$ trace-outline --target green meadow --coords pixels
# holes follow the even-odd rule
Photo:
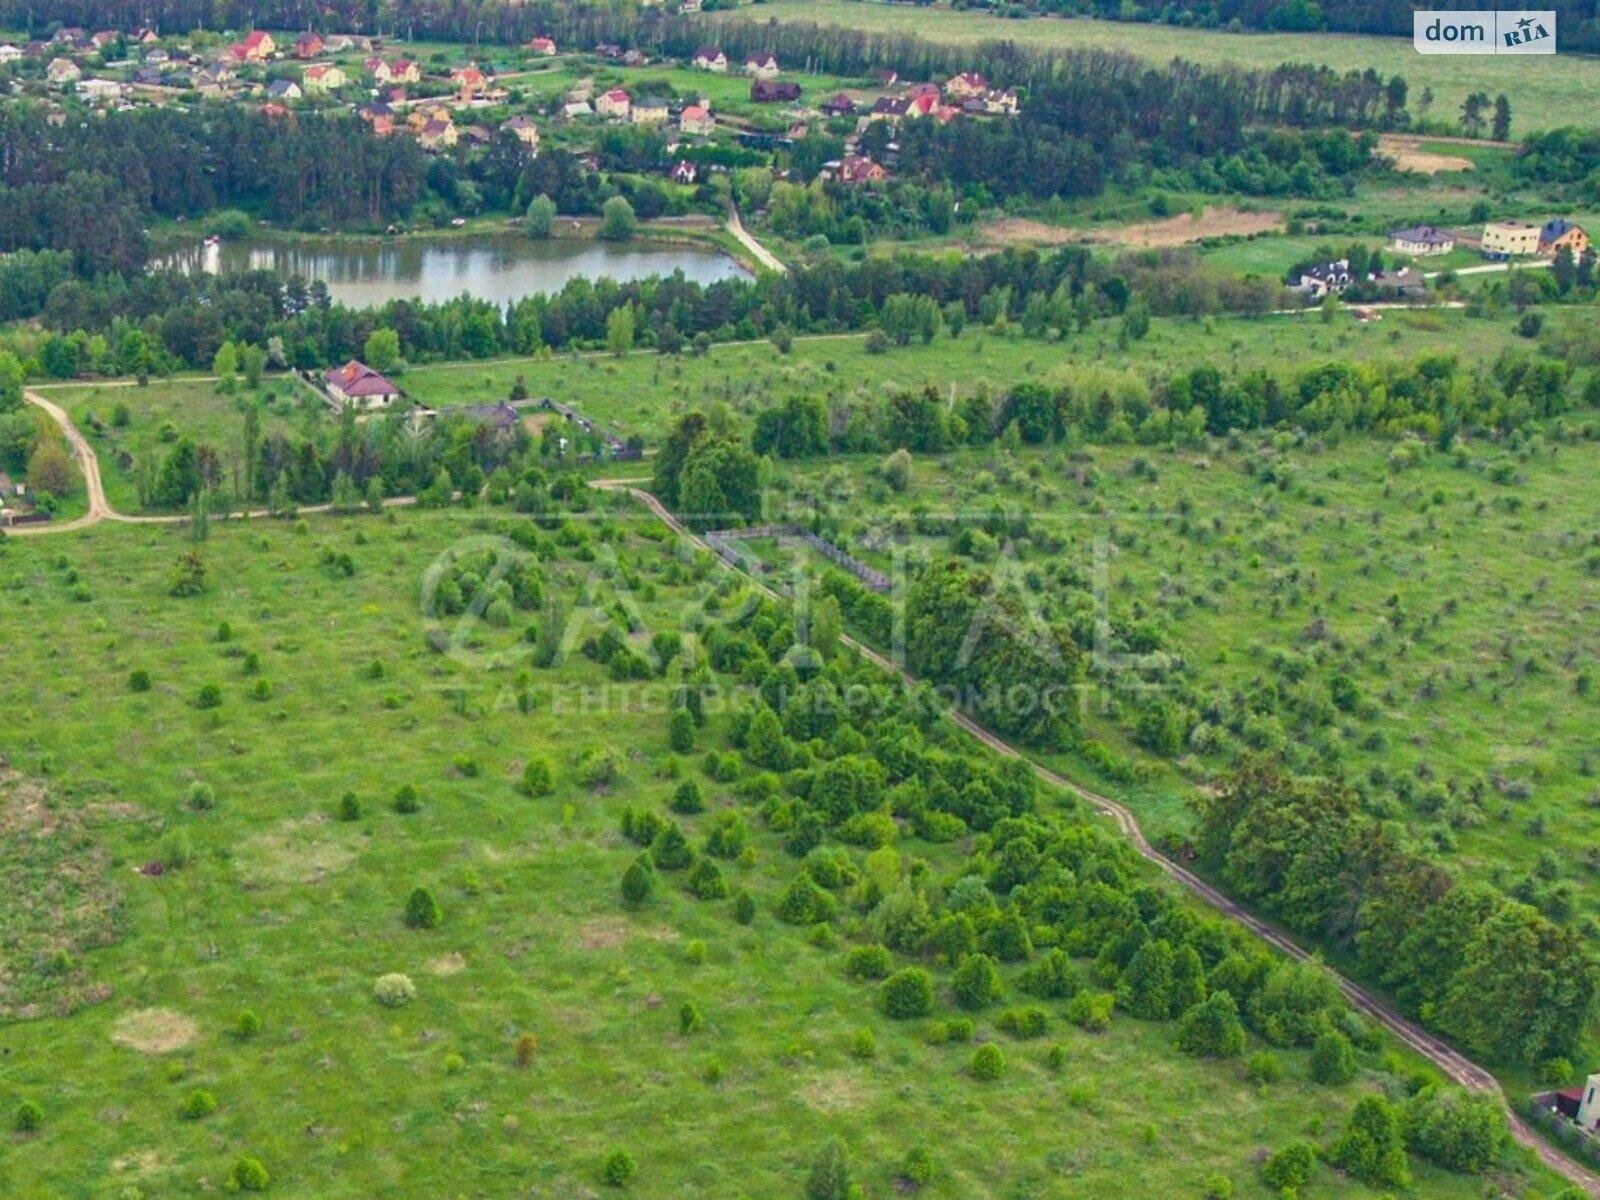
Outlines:
[[[865,1197],[891,1197],[907,1150],[926,1146],[936,1166],[929,1197],[1200,1195],[1203,1181],[1226,1176],[1240,1197],[1268,1200],[1254,1162],[1299,1134],[1327,1140],[1367,1089],[1395,1087],[1406,1060],[1365,1050],[1355,1080],[1334,1088],[1309,1083],[1305,1051],[1278,1051],[1286,1075],[1271,1085],[1245,1084],[1239,1061],[1207,1063],[1173,1053],[1171,1026],[1117,1017],[1102,1036],[1053,1019],[1045,1042],[1009,1040],[980,1016],[977,1039],[1001,1039],[1008,1069],[993,1083],[969,1075],[970,1046],[928,1044],[929,1021],[889,1021],[842,968],[857,920],[847,912],[833,942],[778,921],[772,909],[796,868],[752,810],[750,849],[724,869],[757,903],[750,925],[668,883],[636,912],[619,903],[618,881],[637,852],[617,831],[625,805],[662,809],[679,775],[701,780],[709,811],[682,821],[696,843],[719,814],[744,808],[733,790],[669,754],[665,713],[643,693],[604,702],[605,672],[577,652],[553,667],[530,667],[520,622],[433,621],[422,613],[431,564],[516,530],[495,516],[462,510],[219,525],[199,544],[180,528],[102,526],[70,537],[0,544],[0,585],[11,624],[35,631],[7,642],[0,806],[11,957],[0,984],[12,1021],[0,1036],[0,1106],[37,1105],[37,1129],[6,1136],[0,1191],[17,1198],[176,1196],[222,1190],[243,1155],[264,1165],[273,1195],[298,1197],[600,1195],[604,1159],[621,1148],[638,1164],[633,1194],[667,1196],[794,1195],[823,1140],[843,1138]],[[539,570],[579,635],[628,580],[641,647],[652,631],[695,627],[715,572],[630,508],[575,522]],[[1412,1195],[1467,1200],[1486,1184],[1415,1163]],[[968,847],[905,836],[895,861],[953,872]],[[1509,1154],[1493,1176],[1502,1195],[1553,1195],[1554,1181]],[[169,595],[175,564],[192,550],[207,564],[207,590],[184,599]],[[401,915],[417,886],[429,888],[443,914],[435,928],[408,928]],[[1363,1197],[1380,1194],[1319,1165],[1314,1195]],[[535,757],[553,767],[553,790],[535,797],[514,786]],[[407,975],[415,997],[398,1008],[377,1003],[377,978]],[[727,746],[727,719],[713,714],[694,752]],[[683,1003],[695,1004],[704,1027],[682,1033]],[[416,811],[395,810],[409,786]]]

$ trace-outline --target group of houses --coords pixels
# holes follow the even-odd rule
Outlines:
[[[1589,236],[1579,225],[1565,218],[1556,217],[1539,225],[1514,219],[1487,223],[1476,243],[1483,257],[1496,261],[1533,257],[1554,258],[1564,249],[1570,250],[1574,257],[1581,257],[1591,244]],[[1416,258],[1448,254],[1459,245],[1471,245],[1471,240],[1428,225],[1416,225],[1390,231],[1391,249]]]

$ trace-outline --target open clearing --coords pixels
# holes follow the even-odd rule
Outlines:
[[[1162,219],[1121,225],[1086,228],[1067,228],[1024,218],[1004,218],[983,224],[978,235],[983,241],[1001,245],[1019,244],[1056,245],[1079,243],[1114,244],[1143,249],[1180,246],[1207,238],[1231,235],[1245,236],[1282,230],[1284,221],[1281,213],[1248,211],[1228,206],[1206,207],[1199,218],[1188,212]]]
[[[1457,155],[1452,155],[1423,149],[1423,140],[1386,134],[1381,137],[1379,143],[1379,153],[1392,159],[1397,170],[1410,173],[1432,175],[1440,173],[1473,170],[1476,166],[1471,159]]]

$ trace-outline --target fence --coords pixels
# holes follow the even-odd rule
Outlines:
[[[765,573],[770,569],[766,564],[751,558],[733,545],[734,541],[761,538],[800,541],[859,580],[869,591],[887,595],[892,589],[892,582],[886,574],[868,566],[813,532],[796,527],[779,525],[722,530],[705,534],[705,540],[719,556],[733,565],[755,573]]]

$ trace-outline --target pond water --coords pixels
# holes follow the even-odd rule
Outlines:
[[[681,270],[687,279],[703,284],[729,278],[749,278],[737,261],[713,249],[685,244],[643,241],[623,243],[564,239],[537,241],[508,233],[437,238],[275,240],[249,239],[189,247],[162,258],[162,265],[210,273],[264,269],[324,282],[335,301],[351,307],[373,307],[395,298],[437,303],[466,293],[501,305],[529,295],[556,293],[575,276],[629,281]]]

